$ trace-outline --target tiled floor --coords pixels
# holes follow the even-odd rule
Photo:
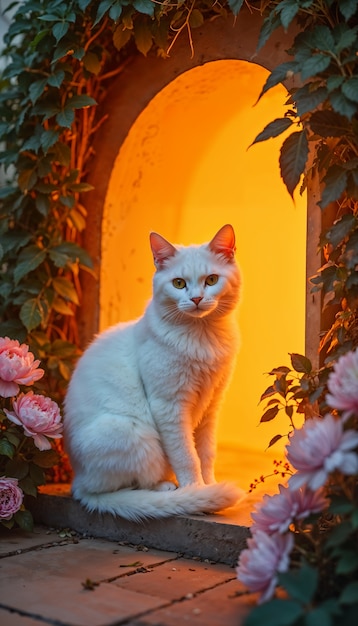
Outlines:
[[[33,536],[17,532],[11,534],[2,532],[0,536],[0,626],[42,626],[46,624],[53,626],[175,626],[182,624],[201,626],[241,626],[254,600],[246,595],[236,578],[235,569],[226,565],[187,558],[176,553],[120,544],[102,539],[79,538],[68,533],[37,527]]]

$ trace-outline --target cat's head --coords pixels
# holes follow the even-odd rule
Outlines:
[[[234,257],[235,249],[235,234],[231,225],[225,225],[217,233],[210,242],[202,245],[182,246],[173,245],[160,235],[156,233],[151,233],[150,242],[156,268],[153,284],[154,288],[154,300],[160,307],[164,316],[175,321],[183,316],[198,319],[209,316],[220,317],[227,315],[235,308],[239,298],[240,276]]]

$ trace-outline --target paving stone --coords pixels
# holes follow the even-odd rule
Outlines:
[[[178,626],[178,624],[190,624],[190,626],[241,626],[246,616],[254,605],[253,600],[248,598],[246,595],[238,596],[237,594],[242,588],[237,580],[233,580],[197,595],[192,598],[188,598],[161,609],[152,611],[148,614],[144,615],[139,619],[130,622],[125,626]]]
[[[11,554],[19,550],[25,550],[44,543],[61,542],[61,539],[58,532],[45,528],[38,527],[34,529],[34,532],[30,533],[26,533],[20,529],[13,529],[9,530],[0,525],[0,557],[9,554]]]
[[[112,583],[117,586],[161,598],[164,600],[178,600],[214,586],[232,578],[236,578],[235,571],[228,566],[220,564],[210,564],[181,558],[175,561],[163,563],[160,567],[143,568],[143,572],[139,572],[135,575],[128,576],[117,580]]]
[[[44,626],[44,623],[40,617],[40,619],[36,619],[21,615],[17,612],[12,612],[0,609],[0,622],[1,626]]]

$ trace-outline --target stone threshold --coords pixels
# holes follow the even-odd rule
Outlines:
[[[235,506],[220,514],[197,516],[180,516],[137,523],[114,517],[110,514],[88,513],[81,504],[72,498],[69,485],[48,485],[42,488],[37,498],[27,503],[36,523],[56,528],[67,528],[89,537],[105,538],[107,540],[145,546],[151,548],[181,553],[189,556],[227,564],[233,566],[237,561],[237,556],[246,545],[246,541],[250,534],[250,514],[255,503],[263,495],[255,492],[246,496]]]

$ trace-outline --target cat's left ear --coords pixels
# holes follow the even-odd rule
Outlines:
[[[164,261],[169,258],[174,256],[178,250],[174,246],[163,237],[157,233],[151,231],[150,236],[150,243],[156,268],[159,269],[163,266]]]
[[[209,247],[212,251],[218,254],[224,255],[228,260],[232,260],[236,249],[235,244],[235,234],[233,228],[229,223],[221,228],[210,242]]]

